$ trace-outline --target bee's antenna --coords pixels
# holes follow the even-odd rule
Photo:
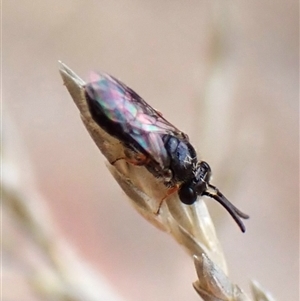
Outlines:
[[[208,183],[207,182],[208,187],[214,190],[211,192],[207,190],[202,193],[202,195],[205,195],[210,197],[214,199],[222,205],[228,212],[236,222],[240,228],[242,232],[245,232],[246,228],[241,219],[241,218],[246,219],[250,218],[249,217],[249,216],[241,211],[236,207],[214,186]]]

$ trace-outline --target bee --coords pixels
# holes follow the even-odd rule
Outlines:
[[[195,150],[189,141],[189,137],[164,118],[162,114],[153,108],[147,103],[134,91],[122,82],[109,74],[93,72],[90,77],[90,81],[84,86],[84,92],[92,118],[102,129],[122,143],[125,149],[124,157],[116,159],[112,164],[119,160],[125,160],[130,164],[145,167],[153,176],[162,180],[167,189],[166,195],[161,201],[160,205],[170,195],[177,192],[181,202],[187,205],[193,205],[199,196],[207,196],[219,202],[229,213],[239,226],[242,232],[245,232],[245,226],[241,219],[246,219],[250,217],[238,209],[214,186],[210,184],[211,174],[211,167],[204,161],[199,161]]]

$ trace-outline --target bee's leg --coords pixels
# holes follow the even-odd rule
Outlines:
[[[155,213],[155,215],[158,215],[160,211],[160,209],[162,205],[162,204],[171,194],[176,193],[179,189],[179,185],[176,185],[174,186],[169,189],[168,189],[166,194],[160,202],[157,210]]]
[[[148,164],[150,162],[150,158],[143,154],[144,153],[137,152],[133,150],[126,148],[124,151],[124,157],[118,158],[112,162],[110,162],[113,166],[117,161],[122,160],[124,160],[132,165],[141,166]]]

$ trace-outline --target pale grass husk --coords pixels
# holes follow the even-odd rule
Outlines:
[[[159,201],[166,195],[166,188],[160,181],[156,179],[143,167],[139,167],[128,164],[124,160],[120,160],[112,165],[108,162],[113,162],[118,158],[124,157],[124,150],[122,144],[113,137],[109,135],[96,124],[90,115],[84,94],[84,81],[69,68],[64,64],[60,62],[60,73],[63,79],[64,84],[71,95],[80,112],[83,123],[96,144],[102,153],[108,160],[107,167],[128,197],[131,203],[139,213],[155,226],[173,236],[175,240],[181,244],[194,259],[198,279],[194,284],[194,288],[202,299],[206,301],[228,300],[233,301],[251,300],[239,287],[231,282],[227,275],[228,274],[226,262],[224,255],[216,234],[214,226],[205,204],[202,200],[197,201],[194,205],[190,206],[183,205],[178,198],[178,196],[174,194],[165,200],[162,205],[158,214],[156,214]],[[252,284],[253,300],[260,301],[273,299],[257,285]]]
[[[3,276],[2,280],[3,286],[7,285],[5,279],[18,271],[18,278],[23,278],[30,291],[41,300],[74,301],[125,301],[110,286],[103,276],[86,263],[75,251],[56,227],[53,221],[45,198],[41,195],[36,187],[33,174],[27,160],[25,151],[20,143],[12,124],[7,124],[8,117],[6,114],[6,129],[4,138],[5,146],[1,145],[2,156],[1,199],[1,217],[10,224],[3,226],[3,230],[1,242]],[[9,298],[3,293],[3,300],[22,300],[20,288],[16,288],[13,299]],[[21,246],[18,238],[17,232],[21,234]],[[6,291],[15,289],[11,287],[5,287]]]

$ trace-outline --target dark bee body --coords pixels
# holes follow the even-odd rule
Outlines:
[[[191,145],[187,139],[179,139],[171,135],[164,135],[163,139],[165,147],[167,151],[170,158],[170,162],[169,167],[172,171],[174,180],[176,182],[189,182],[194,176],[194,170],[197,165],[197,159],[196,152],[192,145]]]
[[[215,199],[225,207],[239,225],[243,232],[245,228],[240,218],[249,218],[235,207],[213,186],[209,184],[211,173],[210,167],[205,161],[198,162],[195,150],[190,143],[187,135],[183,133],[170,123],[158,112],[149,105],[135,92],[120,81],[106,74],[99,74],[93,73],[90,82],[85,85],[85,94],[91,115],[95,122],[110,135],[115,137],[123,144],[126,151],[126,157],[119,159],[124,159],[133,164],[145,166],[155,177],[162,178],[166,186],[169,187],[169,194],[177,191],[181,201],[186,204],[193,204],[196,200],[198,196],[206,195]]]
[[[103,74],[100,80],[91,83],[86,86],[86,96],[92,117],[106,132],[115,137],[134,153],[142,153],[148,160],[147,164],[143,164],[155,177],[165,177],[166,184],[174,185],[179,182],[184,182],[190,180],[193,176],[193,169],[197,162],[196,153],[187,136],[172,125],[150,106],[146,104],[142,98],[131,89],[113,77]],[[168,170],[172,171],[172,176],[168,179]],[[121,101],[116,100],[116,95],[118,95]],[[112,91],[118,91],[113,94]]]

